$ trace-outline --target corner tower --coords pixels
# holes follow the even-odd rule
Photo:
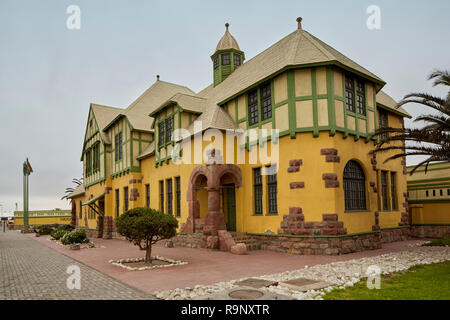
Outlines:
[[[239,46],[236,40],[230,33],[228,29],[229,27],[229,23],[225,23],[226,30],[224,35],[219,41],[215,51],[211,58],[213,62],[213,80],[214,86],[216,86],[226,79],[232,72],[242,64],[245,58],[244,52],[240,50]]]

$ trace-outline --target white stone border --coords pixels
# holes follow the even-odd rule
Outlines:
[[[314,299],[319,300],[323,300],[323,295],[336,289],[344,289],[352,286],[367,277],[365,273],[369,266],[374,265],[380,267],[383,275],[404,271],[416,265],[425,265],[447,261],[450,261],[450,248],[446,247],[431,247],[413,246],[407,250],[356,259],[333,262],[328,264],[322,264],[311,266],[306,266],[301,269],[272,274],[250,277],[253,278],[281,282],[298,278],[305,278],[318,281],[330,282],[330,286],[321,290],[310,290],[306,292],[301,292],[278,285],[259,289],[260,291],[289,296],[298,300],[309,300]],[[196,285],[195,287],[177,288],[172,290],[156,291],[152,294],[160,299],[169,300],[187,300],[205,298],[213,294],[217,294],[226,290],[238,288],[236,282],[251,278],[247,277],[226,282],[215,283],[210,285]]]
[[[117,260],[109,260],[109,263],[127,269],[127,270],[136,271],[148,270],[158,268],[162,268],[171,267],[179,265],[184,265],[189,263],[179,260],[175,260],[159,256],[155,256],[151,259],[159,260],[171,263],[167,265],[159,265],[144,267],[132,267],[124,265],[123,263],[132,262],[143,262],[146,260],[143,258],[129,258]]]

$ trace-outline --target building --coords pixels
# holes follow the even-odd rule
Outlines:
[[[408,225],[408,210],[406,198],[406,163],[403,159],[382,163],[389,154],[374,156],[368,154],[379,141],[370,135],[380,126],[403,126],[403,118],[411,116],[381,89],[386,85],[383,80],[303,29],[299,18],[296,30],[248,61],[245,54],[229,31],[229,24],[211,57],[212,84],[197,93],[185,86],[162,81],[157,75],[156,82],[126,108],[120,109],[91,103],[80,160],[84,163],[84,185],[72,197],[79,227],[106,231],[103,236],[110,237],[114,218],[128,209],[144,206],[159,209],[178,218],[182,234],[201,234],[201,247],[218,248],[218,230],[236,231],[264,239],[275,234],[307,238],[337,238],[339,249],[344,240],[353,241],[344,252],[380,247],[380,230],[399,230]],[[218,147],[220,140],[226,141],[226,130],[241,130],[245,132],[251,129],[267,129],[268,136],[237,133],[237,138]],[[172,159],[173,151],[182,148],[183,160],[199,157],[200,162],[179,164],[179,159]],[[277,161],[263,162],[260,147],[277,152]],[[174,134],[174,129],[184,129],[183,140]],[[239,152],[245,156],[244,164],[238,161]],[[342,252],[336,248],[327,252],[331,254]],[[272,129],[280,130],[278,138]],[[260,170],[268,166],[273,170]]]
[[[29,222],[29,226],[34,226],[56,224],[70,224],[71,220],[71,210],[66,210],[55,209],[53,210],[42,210],[30,211],[28,212]],[[14,211],[14,219],[15,229],[23,229],[24,225],[23,211]]]
[[[417,230],[417,234],[426,237],[441,237],[450,233],[450,162],[438,162],[429,165],[427,169],[424,166],[417,169],[412,175],[408,174],[407,181],[411,218],[411,223]],[[408,166],[408,172],[409,174],[415,166]]]

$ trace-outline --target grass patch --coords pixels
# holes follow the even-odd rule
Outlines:
[[[388,275],[381,276],[381,286],[380,290],[374,289],[370,291],[367,287],[366,280],[360,282],[349,288],[339,290],[335,290],[322,296],[326,300],[450,300],[450,261],[429,265],[423,265],[415,266],[404,272]]]
[[[450,237],[445,237],[447,238],[444,238],[433,240],[429,243],[423,244],[423,246],[450,246]]]

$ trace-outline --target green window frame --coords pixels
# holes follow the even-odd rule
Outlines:
[[[176,215],[177,217],[181,217],[181,188],[180,177],[176,177],[175,179],[176,189]]]
[[[163,212],[165,211],[164,196],[164,180],[160,180],[159,184],[160,192],[160,211]]]
[[[119,132],[119,133],[115,135],[115,161],[121,161],[123,158],[123,137],[122,132]]]
[[[396,188],[396,174],[395,172],[391,172],[390,174],[391,182],[390,180],[391,186],[391,200],[392,204],[391,207],[393,211],[399,210],[398,209],[397,193]]]
[[[119,217],[120,213],[120,190],[118,189],[115,190],[116,204],[116,217]]]
[[[166,180],[167,194],[167,199],[168,203],[167,208],[167,212],[169,215],[173,215],[173,182],[171,178]]]
[[[277,173],[276,169],[273,165],[271,170],[276,171],[272,174],[268,174],[267,177],[267,181],[268,203],[268,214],[270,215],[274,215],[278,214],[278,201],[277,197],[278,193],[277,186]]]
[[[388,191],[388,187],[387,183],[388,177],[388,172],[386,171],[381,171],[381,191],[382,205],[382,209],[383,211],[387,211],[389,210]]]
[[[254,125],[258,123],[259,122],[258,107],[258,94],[256,89],[248,94],[248,116],[249,126]]]
[[[124,211],[128,211],[129,207],[129,191],[128,187],[124,187]]]
[[[146,184],[146,207],[149,208],[150,208],[150,185],[148,184]]]
[[[263,187],[261,171],[263,169],[260,167],[258,168],[254,168],[253,171],[253,182],[254,212],[255,215],[262,215],[263,213],[262,199],[263,199]]]

